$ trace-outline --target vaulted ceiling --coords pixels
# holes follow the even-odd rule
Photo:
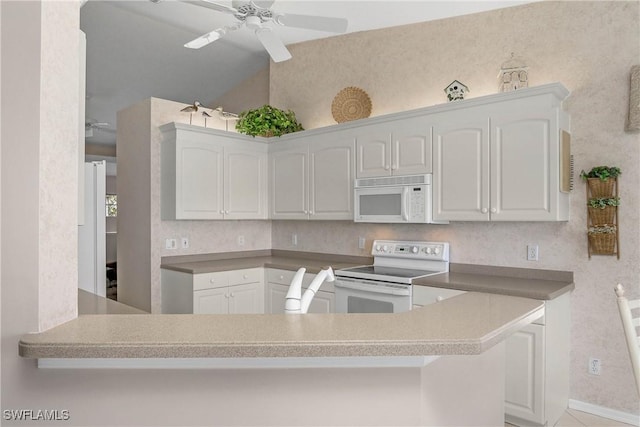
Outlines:
[[[187,2],[171,0],[151,1],[106,1],[90,0],[81,8],[81,27],[87,38],[86,122],[107,124],[93,129],[93,136],[86,138],[87,142],[101,144],[115,144],[116,111],[150,97],[157,97],[187,103],[197,100],[212,101],[268,65],[270,60],[254,33],[246,28],[230,32],[224,37],[200,49],[194,50],[182,46],[187,42],[214,29],[231,25],[236,22],[234,16]],[[336,1],[302,0],[276,0],[271,9],[280,13],[311,15],[346,18],[349,22],[347,32],[356,32],[427,21],[522,4],[531,1],[371,1],[349,0]],[[334,36],[333,33],[272,25],[274,33],[287,44]],[[233,2],[221,0],[220,4],[231,6]]]

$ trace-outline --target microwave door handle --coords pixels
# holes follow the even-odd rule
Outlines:
[[[408,222],[409,220],[409,211],[408,213],[409,208],[408,204],[409,196],[409,188],[410,187],[407,186],[403,187],[403,191],[402,216],[402,220]]]

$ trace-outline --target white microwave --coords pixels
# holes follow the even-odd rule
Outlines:
[[[419,175],[356,179],[354,189],[354,222],[391,223],[434,223],[432,213],[432,203],[431,174]]]

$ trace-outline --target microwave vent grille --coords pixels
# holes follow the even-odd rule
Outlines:
[[[430,175],[413,175],[411,176],[404,176],[384,177],[372,178],[356,179],[356,187],[365,187],[391,185],[411,185],[430,184]]]

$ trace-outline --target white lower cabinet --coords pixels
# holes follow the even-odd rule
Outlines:
[[[507,365],[506,369],[505,410],[508,415],[542,425],[544,424],[544,413],[542,409],[544,382],[543,374],[544,348],[544,341],[545,326],[540,324],[531,324],[509,337],[506,341],[506,351]]]
[[[198,274],[193,274],[163,269],[161,274],[162,286],[162,313],[222,314],[260,314],[264,312],[264,293],[263,268],[254,268],[239,270]]]
[[[506,340],[506,356],[505,421],[518,426],[554,426],[567,408],[569,395],[569,382],[570,310],[570,294],[567,293],[559,297],[545,302],[545,313],[544,317],[518,331]]]
[[[516,426],[554,426],[568,407],[569,389],[569,380],[570,312],[570,294],[566,293],[552,300],[545,301],[545,316],[519,330],[505,340],[506,355],[505,414],[505,421]],[[422,286],[413,286],[412,305],[416,308],[441,301],[465,292],[457,290]]]
[[[294,275],[295,271],[275,269],[266,269],[265,313],[276,314],[280,314],[284,313],[285,307],[285,298]],[[325,282],[316,294],[309,307],[308,313],[333,313],[335,304],[335,296],[333,284]],[[308,288],[315,275],[310,273],[306,273],[303,279],[303,291]]]

